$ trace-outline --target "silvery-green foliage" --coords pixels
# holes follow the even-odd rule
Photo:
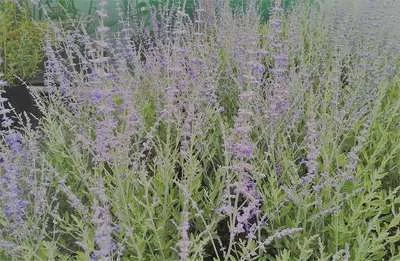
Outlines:
[[[260,23],[256,1],[246,1],[246,12],[233,12],[227,1],[201,1],[193,18],[177,11],[174,23],[157,24],[156,19],[168,19],[169,15],[158,17],[140,33],[141,41],[135,41],[139,29],[121,16],[119,32],[111,33],[105,22],[107,16],[106,1],[101,1],[95,18],[98,25],[93,36],[78,27],[66,30],[54,23],[45,39],[45,79],[48,97],[38,98],[44,115],[39,129],[9,129],[9,118],[2,118],[4,128],[0,150],[0,259],[55,260],[386,260],[398,260],[400,236],[399,230],[400,112],[400,16],[400,1],[359,0],[299,1],[289,13],[282,10],[281,1],[274,1],[269,24]],[[215,6],[216,12],[206,21],[205,7]],[[5,114],[4,100],[0,99],[0,113]],[[159,32],[163,26],[170,26],[168,33]]]

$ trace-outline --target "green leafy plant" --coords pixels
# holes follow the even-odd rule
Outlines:
[[[4,78],[11,83],[16,83],[18,78],[25,80],[33,76],[38,72],[40,65],[43,60],[42,42],[44,29],[45,28],[44,23],[40,23],[32,21],[31,14],[28,6],[18,5],[10,1],[0,2],[0,56],[3,58],[4,62],[0,67],[0,72],[4,73]]]

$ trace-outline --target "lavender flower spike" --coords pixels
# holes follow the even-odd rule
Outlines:
[[[112,218],[110,213],[106,195],[104,189],[104,185],[102,180],[99,180],[97,186],[94,188],[92,190],[96,197],[93,208],[93,215],[92,222],[95,227],[95,233],[94,240],[97,247],[97,250],[94,251],[95,260],[112,260],[112,253],[114,249],[115,245],[112,236],[113,229],[112,224]]]
[[[271,83],[272,89],[272,95],[270,99],[270,104],[269,115],[271,119],[273,124],[276,123],[289,108],[288,64],[288,49],[287,45],[282,38],[281,18],[282,14],[281,1],[277,0],[279,1],[275,1],[275,5],[272,10],[271,23],[272,31],[269,37],[270,44],[273,50],[274,67],[272,69],[272,79]]]
[[[254,93],[250,91],[241,93],[240,98],[242,104],[235,119],[234,127],[230,136],[227,140],[225,148],[228,153],[232,156],[232,169],[237,175],[237,183],[229,184],[224,195],[226,205],[222,206],[219,210],[222,214],[228,215],[232,215],[232,211],[236,206],[231,206],[231,197],[239,196],[244,201],[235,217],[235,222],[234,226],[230,232],[233,239],[236,234],[244,233],[248,240],[256,238],[257,222],[257,218],[261,211],[260,209],[262,200],[252,176],[252,165],[248,162],[253,159],[255,146],[251,138],[251,127],[252,111],[247,108],[251,108]],[[233,188],[234,195],[231,195],[230,187]]]
[[[188,233],[190,227],[189,222],[189,212],[185,210],[183,211],[182,212],[182,218],[183,220],[180,228],[181,232],[181,238],[178,244],[179,250],[179,256],[181,261],[188,261],[189,259],[189,253],[190,241]]]
[[[5,215],[13,229],[21,226],[24,220],[25,212],[28,202],[22,198],[23,193],[20,186],[21,176],[21,160],[24,155],[23,151],[22,136],[18,131],[8,131],[4,137],[6,145],[8,146],[12,153],[2,153],[1,158],[0,166],[4,171],[3,175],[0,176],[0,186],[2,189],[0,193],[0,201]]]

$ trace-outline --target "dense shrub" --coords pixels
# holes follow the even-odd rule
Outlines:
[[[12,120],[3,116],[2,146],[0,153],[0,259],[53,260],[399,260],[399,187],[400,59],[400,3],[395,1],[353,0],[331,0],[312,5],[307,1],[297,4],[286,14],[277,1],[267,24],[261,23],[256,1],[248,1],[244,12],[237,14],[227,2],[211,1],[220,4],[217,14],[197,10],[193,21],[184,12],[176,12],[172,24],[167,14],[163,24],[151,23],[154,30],[146,45],[135,46],[135,30],[127,20],[120,19],[121,30],[114,34],[105,24],[107,2],[102,0],[98,5],[96,34],[92,37],[77,28],[62,30],[56,26],[45,38],[46,65],[45,78],[49,97],[37,100],[43,115],[38,130],[8,128]],[[4,115],[6,99],[0,99],[0,113]],[[199,19],[202,15],[215,17],[209,20]]]
[[[26,80],[37,73],[44,56],[42,42],[42,38],[44,31],[45,25],[41,23],[33,22],[29,9],[29,6],[19,6],[11,1],[1,1],[0,6],[0,54],[4,62],[0,66],[0,72],[4,74],[4,78],[11,83],[19,81],[16,77]]]

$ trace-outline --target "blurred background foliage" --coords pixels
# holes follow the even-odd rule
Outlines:
[[[2,58],[3,62],[0,66],[0,73],[4,73],[4,78],[11,84],[18,82],[18,76],[22,79],[26,79],[33,76],[38,71],[43,58],[42,41],[44,32],[46,27],[45,23],[32,20],[32,11],[31,6],[27,4],[18,6],[10,1],[4,1],[0,3],[0,55]]]
[[[85,24],[88,32],[94,32],[94,25],[96,21],[95,14],[98,6],[99,0],[40,0],[34,1],[26,0],[12,1],[10,0],[0,1],[0,55],[4,61],[0,68],[0,73],[4,74],[7,81],[11,84],[19,83],[18,76],[22,80],[26,80],[34,76],[40,71],[41,65],[44,59],[43,46],[43,37],[49,20],[62,23],[80,20]],[[106,22],[107,26],[114,30],[118,30],[118,22],[121,16],[131,22],[136,23],[140,26],[144,26],[151,30],[151,13],[169,10],[184,10],[190,19],[195,19],[195,9],[199,4],[199,0],[108,0],[106,10],[109,16]],[[272,0],[258,0],[258,7],[261,17],[261,22],[267,22],[272,4]],[[230,5],[234,11],[239,13],[246,9],[247,0],[229,0]],[[288,9],[294,4],[296,0],[282,0],[284,8]],[[157,20],[161,17],[156,15]]]

